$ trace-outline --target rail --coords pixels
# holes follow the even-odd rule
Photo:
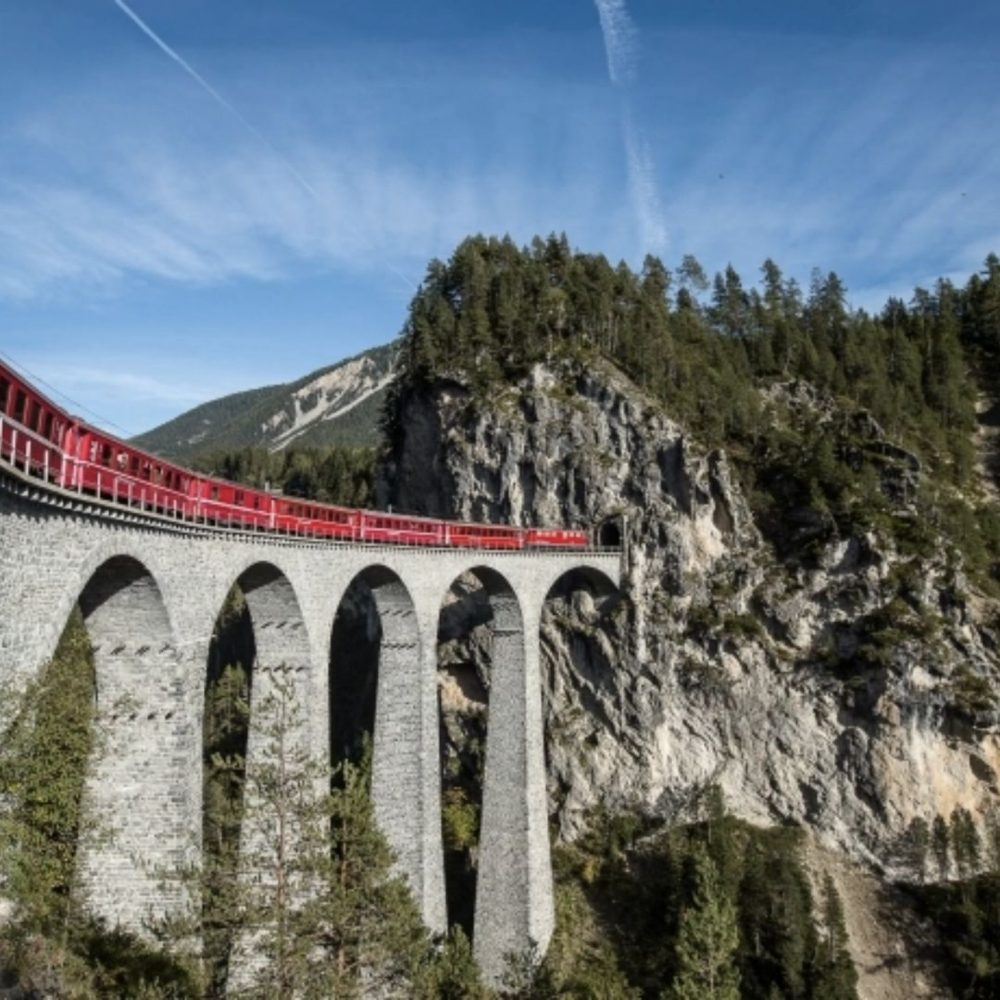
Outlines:
[[[262,536],[291,541],[297,540],[342,546],[347,545],[406,547],[428,551],[453,551],[457,549],[512,554],[560,554],[621,555],[621,546],[599,546],[592,543],[581,547],[491,545],[478,540],[444,543],[442,539],[428,536],[424,541],[399,537],[406,533],[404,529],[378,528],[378,537],[366,537],[365,531],[353,526],[351,536],[336,536],[308,526],[290,528],[274,522],[274,513],[257,512],[218,500],[207,501],[213,515],[191,516],[185,512],[185,506],[194,499],[200,506],[202,500],[65,453],[46,438],[0,412],[0,462],[27,480],[42,485],[54,494],[94,502],[113,510],[127,511],[178,527],[258,538]]]

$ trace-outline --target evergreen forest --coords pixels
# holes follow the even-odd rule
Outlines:
[[[747,282],[730,266],[710,279],[696,259],[687,255],[673,271],[649,255],[638,273],[623,262],[613,265],[603,256],[572,251],[564,234],[519,247],[509,238],[472,237],[462,242],[447,262],[433,261],[411,305],[404,331],[400,374],[388,397],[383,428],[392,447],[405,394],[440,379],[458,378],[488,397],[492,386],[515,379],[539,362],[600,357],[613,362],[707,447],[724,446],[737,468],[760,525],[783,557],[808,557],[808,551],[791,552],[781,529],[791,508],[813,508],[834,528],[886,527],[914,547],[922,544],[920,523],[897,521],[880,488],[881,463],[865,451],[856,428],[870,418],[926,472],[916,499],[924,521],[942,527],[983,585],[1000,586],[1000,513],[982,497],[974,438],[981,424],[1000,424],[1000,259],[993,253],[962,288],[943,278],[930,289],[916,288],[909,302],[891,298],[877,315],[848,306],[848,291],[837,274],[815,271],[806,290],[768,258],[755,285]],[[768,402],[767,389],[775,383],[801,383],[831,400],[842,417],[840,434],[792,417]],[[1000,480],[996,464],[985,473]]]

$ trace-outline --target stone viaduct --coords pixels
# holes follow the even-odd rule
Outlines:
[[[188,525],[43,486],[2,467],[0,477],[0,688],[12,692],[50,659],[73,607],[79,603],[95,652],[97,717],[104,744],[87,777],[87,806],[110,819],[111,835],[80,846],[81,883],[89,908],[112,923],[139,930],[146,919],[180,905],[183,892],[165,887],[162,872],[199,859],[202,815],[202,724],[209,646],[218,614],[235,582],[245,594],[256,645],[255,678],[280,669],[292,678],[307,713],[308,738],[318,755],[328,758],[331,637],[337,608],[352,581],[360,578],[370,587],[382,626],[373,746],[372,794],[375,813],[430,929],[441,932],[447,927],[441,829],[436,637],[443,598],[461,573],[475,572],[491,597],[494,638],[475,925],[475,952],[485,977],[496,980],[507,953],[548,947],[554,920],[542,724],[539,630],[543,601],[566,573],[582,570],[592,583],[610,592],[619,583],[619,555],[605,552],[498,552],[348,544]]]

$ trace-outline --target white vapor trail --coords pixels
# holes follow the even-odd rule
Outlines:
[[[271,151],[282,163],[295,180],[317,201],[322,201],[318,192],[302,175],[288,156],[261,132],[233,105],[221,94],[176,51],[169,45],[140,17],[132,10],[124,0],[113,0],[117,7],[131,19],[138,28],[162,50],[168,57],[174,61],[203,89],[222,107],[234,116],[254,137]],[[387,264],[388,269],[399,278],[412,290],[416,290],[417,285],[393,265]]]
[[[625,0],[594,0],[598,11],[606,50],[609,74],[613,85],[626,85],[634,82],[637,32],[634,25],[626,9]]]
[[[175,50],[170,46],[122,0],[114,0],[117,7],[130,18],[143,33],[149,38],[170,58],[174,61],[193,79],[222,107],[229,112],[253,135],[279,157],[289,171],[302,187],[312,195],[318,197],[315,190],[281,151],[249,121]]]
[[[636,78],[638,32],[626,8],[625,0],[594,0],[599,16],[606,51],[609,76],[613,85],[624,91],[622,124],[625,146],[630,194],[637,220],[640,238],[646,250],[659,251],[665,247],[667,241],[661,202],[655,179],[656,173],[651,148],[634,121],[627,93]]]
[[[630,113],[626,111],[623,126],[627,157],[630,193],[639,227],[640,237],[645,248],[652,251],[660,251],[666,247],[667,239],[660,197],[655,178],[655,167],[649,143],[635,126]]]

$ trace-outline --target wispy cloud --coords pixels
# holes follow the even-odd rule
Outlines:
[[[625,6],[625,0],[594,0],[599,16],[606,50],[609,75],[612,82],[617,85],[628,85],[635,81],[636,72],[637,38],[635,26]]]
[[[315,196],[316,192],[298,170],[293,162],[279,149],[229,101],[196,70],[174,49],[169,45],[141,18],[122,0],[113,0],[117,7],[150,39],[171,59],[176,63],[206,92],[222,107],[231,114],[259,141],[274,152],[282,161],[292,175],[304,189]]]
[[[12,299],[73,295],[82,290],[111,289],[125,281],[154,279],[205,286],[243,279],[266,281],[331,270],[347,273],[421,273],[429,257],[446,253],[470,231],[507,232],[525,241],[538,232],[567,229],[585,244],[622,246],[613,220],[602,220],[600,208],[614,194],[614,174],[597,166],[566,175],[534,179],[525,164],[511,163],[481,173],[476,164],[446,166],[436,171],[390,160],[373,151],[340,151],[314,143],[300,143],[296,151],[314,179],[315,197],[302,189],[269,151],[247,144],[234,148],[181,147],[159,143],[154,136],[137,136],[105,157],[87,185],[75,186],[46,179],[0,180],[0,297]]]
[[[654,251],[665,248],[667,237],[663,212],[656,177],[656,169],[650,145],[646,138],[635,125],[631,111],[626,107],[623,121],[628,167],[630,194],[638,223],[640,239],[644,248]]]
[[[651,146],[636,121],[628,91],[637,80],[638,33],[623,0],[595,0],[606,50],[609,76],[612,84],[625,92],[622,107],[622,128],[626,157],[630,196],[643,252],[660,252],[666,248],[667,236],[662,204],[656,178],[656,169]]]

